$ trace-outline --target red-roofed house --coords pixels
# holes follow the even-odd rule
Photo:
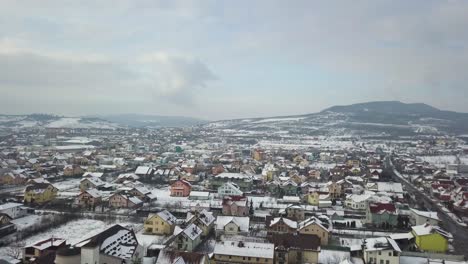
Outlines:
[[[386,203],[370,203],[366,211],[366,223],[375,226],[387,228],[385,227],[396,226],[398,217],[394,204]]]

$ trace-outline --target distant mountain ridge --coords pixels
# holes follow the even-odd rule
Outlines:
[[[316,113],[300,115],[290,116],[262,118],[248,118],[232,120],[227,120],[211,123],[211,127],[221,127],[242,130],[264,131],[270,129],[286,131],[292,133],[310,135],[316,135],[341,134],[348,133],[354,135],[363,135],[367,134],[380,135],[403,135],[426,134],[468,134],[468,113],[462,113],[450,111],[444,111],[423,103],[405,103],[398,101],[376,101],[370,102],[347,105],[333,106]]]

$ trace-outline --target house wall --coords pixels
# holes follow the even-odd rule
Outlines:
[[[151,218],[146,220],[144,224],[144,228],[146,233],[148,233],[160,235],[172,235],[174,230],[174,225],[170,225],[157,215],[156,215]]]
[[[419,249],[430,252],[444,253],[447,251],[448,247],[448,243],[447,239],[438,233],[434,233],[429,235],[421,236],[414,236],[416,237],[415,242]]]
[[[81,251],[81,264],[91,264],[102,263],[98,260],[100,260],[99,251],[99,247],[90,248],[88,247],[83,248],[82,246]]]
[[[16,206],[11,208],[5,209],[0,211],[0,213],[4,213],[8,215],[9,216],[14,219],[17,218],[21,217],[26,215],[26,210],[21,209],[21,206]]]
[[[321,245],[328,245],[329,239],[329,232],[318,225],[319,224],[313,223],[299,230],[299,234],[315,235],[319,237],[321,242]]]
[[[80,264],[81,262],[81,257],[80,255],[72,256],[63,256],[57,255],[55,259],[55,264]]]
[[[382,250],[380,251],[365,251],[364,253],[364,257],[365,263],[370,264],[399,264],[399,253],[392,250]]]
[[[240,263],[261,264],[259,263],[268,264],[274,264],[273,259],[260,258],[236,256],[228,255],[228,252],[226,252],[226,255],[216,254],[214,256],[214,264],[225,264],[236,263]]]
[[[228,235],[235,235],[239,233],[240,232],[239,228],[240,227],[236,225],[236,224],[231,222],[226,225],[225,225],[224,229],[224,233]]]

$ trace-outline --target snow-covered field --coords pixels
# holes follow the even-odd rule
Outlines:
[[[53,237],[58,238],[66,239],[68,243],[74,244],[80,242],[82,238],[88,237],[92,234],[95,234],[111,225],[102,221],[89,219],[81,219],[79,220],[72,221],[58,227],[50,229],[44,232],[39,233],[28,238],[24,240],[24,245],[29,245],[41,240]],[[0,255],[6,255],[11,247],[2,247],[0,250]]]
[[[68,180],[63,181],[59,182],[56,182],[52,183],[55,187],[59,189],[59,191],[65,191],[80,187],[79,186],[80,182],[81,179],[70,179]]]

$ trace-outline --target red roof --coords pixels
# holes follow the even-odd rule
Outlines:
[[[369,210],[370,208],[371,213],[381,213],[384,211],[391,212],[395,212],[396,210],[394,204],[384,203],[374,203],[369,205]]]

